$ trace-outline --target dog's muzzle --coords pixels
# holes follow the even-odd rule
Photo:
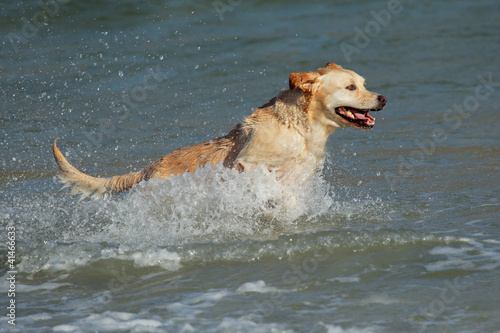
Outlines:
[[[378,103],[377,107],[370,109],[358,109],[346,106],[339,107],[335,108],[335,113],[351,123],[356,127],[363,129],[370,129],[374,126],[375,122],[375,118],[369,115],[369,111],[379,111],[383,109],[387,102],[387,98],[381,95],[377,96]]]

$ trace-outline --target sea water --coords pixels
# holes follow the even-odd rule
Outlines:
[[[27,1],[1,4],[0,79],[0,217],[1,221],[0,266],[0,331],[11,332],[499,332],[500,323],[500,202],[499,198],[500,156],[499,96],[500,8],[498,1],[231,1],[196,2],[152,1]],[[325,165],[306,186],[281,187],[257,171],[243,174],[217,166],[161,181],[153,180],[105,200],[78,200],[58,183],[50,146],[54,140],[71,163],[90,175],[107,177],[139,170],[170,151],[227,134],[232,126],[287,87],[289,73],[315,70],[331,60],[366,77],[367,88],[388,97],[388,106],[376,114],[375,129],[365,132],[354,129],[337,130],[328,141]]]

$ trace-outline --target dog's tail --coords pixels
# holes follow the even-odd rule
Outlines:
[[[117,193],[129,189],[134,185],[143,180],[143,172],[141,171],[127,174],[110,178],[98,178],[90,176],[79,171],[68,162],[56,145],[56,139],[53,144],[53,154],[56,162],[60,170],[62,171],[58,176],[64,185],[63,188],[73,186],[71,193],[71,195],[79,193],[83,194],[79,200],[82,200],[91,194],[94,199],[96,199],[102,196],[107,196],[114,192]]]

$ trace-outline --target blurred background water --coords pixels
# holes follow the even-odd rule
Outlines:
[[[496,1],[225,1],[46,1],[31,0],[1,4],[0,36],[0,130],[1,308],[0,330],[12,332],[133,332],[219,331],[236,332],[497,332],[500,325],[500,221],[499,180],[500,4]],[[92,175],[111,176],[139,170],[169,151],[226,134],[237,123],[286,87],[289,73],[315,70],[331,60],[366,77],[368,89],[384,94],[389,101],[372,131],[338,130],[330,137],[325,167],[306,189],[294,189],[299,200],[296,209],[270,208],[265,203],[282,192],[230,170],[207,168],[160,183],[152,181],[108,200],[79,202],[55,181],[56,167],[50,151],[54,138],[72,164]],[[16,326],[9,324],[7,230],[10,225],[16,231]]]

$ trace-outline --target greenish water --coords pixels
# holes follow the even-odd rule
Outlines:
[[[500,109],[500,6],[497,1],[338,1],[330,2],[268,1],[252,2],[88,1],[62,1],[42,6],[37,0],[1,5],[0,43],[0,216],[2,228],[0,250],[1,332],[196,332],[498,332],[500,325],[500,200],[500,126],[497,120]],[[288,73],[314,70],[331,60],[366,77],[368,89],[381,93],[390,100],[371,131],[338,130],[330,138],[325,166],[306,189],[289,189],[299,200],[296,208],[269,207],[268,200],[284,195],[279,188],[268,188],[259,174],[244,175],[217,166],[160,182],[152,181],[108,200],[79,202],[55,181],[56,167],[50,152],[53,138],[73,165],[93,175],[110,176],[138,170],[176,148],[197,143],[228,133],[233,126],[288,85]],[[10,296],[8,236],[15,229],[15,296]],[[15,300],[15,327],[9,323],[9,300]]]

